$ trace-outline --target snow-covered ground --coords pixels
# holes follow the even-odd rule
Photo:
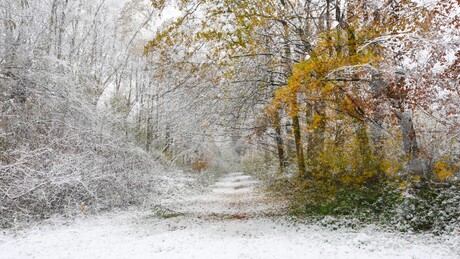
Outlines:
[[[93,216],[83,217],[71,222],[55,219],[25,230],[17,231],[9,230],[0,234],[0,258],[168,258],[434,258],[460,258],[460,236],[436,237],[428,235],[414,235],[386,232],[374,227],[359,230],[345,229],[334,230],[312,225],[296,224],[278,215],[283,208],[282,204],[271,199],[258,190],[259,181],[241,173],[231,173],[220,179],[205,193],[185,197],[179,201],[165,201],[163,205],[152,210],[115,212]]]

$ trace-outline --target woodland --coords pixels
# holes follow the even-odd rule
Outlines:
[[[214,0],[3,0],[0,4],[0,227],[9,228],[20,222],[40,221],[57,214],[93,213],[143,204],[161,195],[159,175],[165,170],[180,170],[185,174],[243,171],[263,179],[267,192],[290,204],[284,214],[314,222],[328,219],[352,226],[359,224],[379,224],[403,231],[459,232],[460,223],[460,0]]]

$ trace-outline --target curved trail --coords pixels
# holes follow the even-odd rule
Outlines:
[[[458,258],[460,242],[458,237],[440,237],[436,239],[429,235],[414,235],[386,232],[371,226],[362,230],[342,229],[334,230],[313,225],[295,224],[279,215],[283,210],[282,204],[273,200],[260,190],[260,181],[242,173],[230,173],[219,179],[205,193],[184,197],[180,200],[166,202],[154,211],[133,210],[125,212],[116,212],[81,218],[68,222],[55,220],[20,232],[16,237],[11,233],[0,233],[0,258],[41,258],[45,259],[62,258],[236,258],[431,258]]]

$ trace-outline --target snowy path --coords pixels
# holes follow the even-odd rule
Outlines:
[[[347,229],[333,231],[317,226],[294,224],[284,219],[275,220],[277,214],[282,207],[258,191],[259,181],[241,173],[231,173],[220,179],[208,192],[196,196],[186,197],[181,201],[166,203],[167,211],[161,218],[150,211],[136,211],[113,213],[79,219],[70,223],[55,221],[22,231],[15,237],[10,233],[0,234],[0,258],[164,258],[434,258],[459,258],[459,237],[436,238],[426,235],[407,235],[384,232],[370,227],[358,231]]]
[[[206,193],[191,197],[187,197],[183,202],[174,204],[166,204],[167,207],[171,208],[175,211],[191,216],[199,218],[226,219],[245,219],[260,216],[277,215],[282,208],[279,204],[260,192],[258,188],[260,181],[242,173],[230,173],[217,181],[212,187],[211,191]]]

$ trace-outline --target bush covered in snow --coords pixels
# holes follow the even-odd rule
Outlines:
[[[87,86],[80,86],[66,70],[59,72],[57,68],[49,68],[46,72],[25,73],[21,70],[14,70],[0,80],[0,86],[3,93],[0,140],[0,215],[0,226],[7,227],[18,221],[46,218],[55,213],[84,213],[142,202],[151,188],[156,185],[153,172],[156,168],[148,154],[135,146],[120,132],[107,124],[117,124],[117,118],[106,113],[103,117],[96,113],[96,106],[89,101],[92,99]]]
[[[431,230],[438,233],[447,232],[452,232],[460,230],[460,185],[456,184],[437,184],[431,183],[415,188],[408,189],[401,197],[395,209],[394,214],[393,222],[399,229],[404,230],[424,231]]]

